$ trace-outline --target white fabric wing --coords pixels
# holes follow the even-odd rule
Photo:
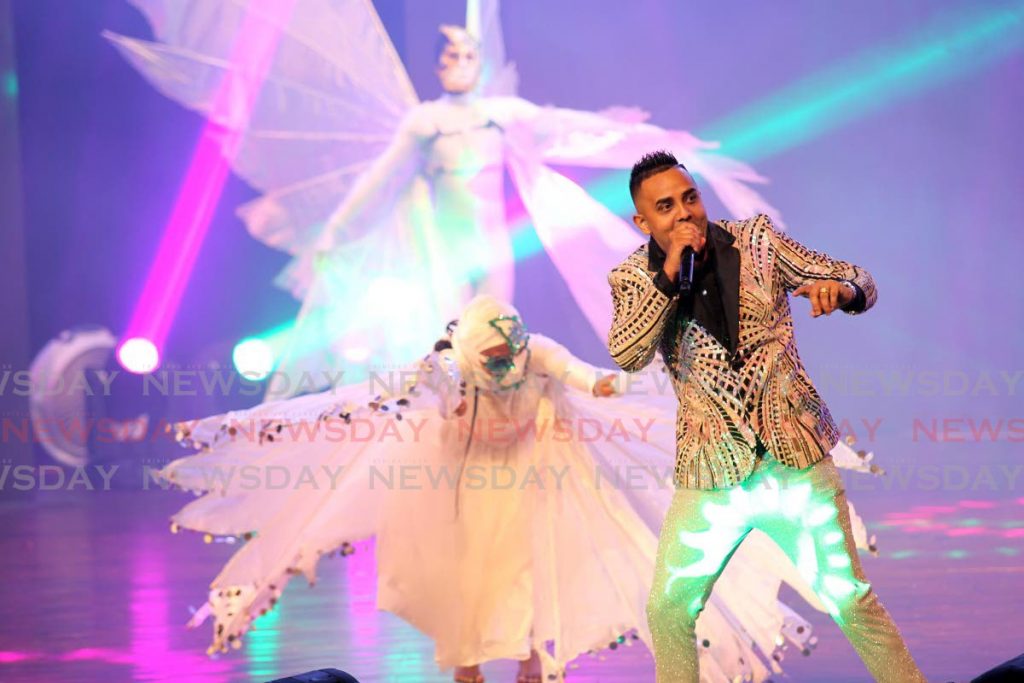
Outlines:
[[[166,96],[204,115],[226,130],[241,132],[240,146],[231,162],[236,174],[267,195],[248,205],[242,215],[254,237],[293,253],[316,236],[314,229],[327,218],[357,177],[386,147],[403,116],[419,101],[407,74],[370,0],[304,0],[294,3],[290,13],[275,12],[250,0],[226,0],[214,3],[197,0],[132,0],[153,26],[154,42],[109,33],[105,34],[132,65]],[[268,72],[250,110],[234,105],[225,111],[211,110],[221,84],[243,82],[251,65],[236,48],[245,21],[270,23],[280,34]]]
[[[596,113],[549,107],[538,109],[534,122],[537,133],[536,142],[545,162],[573,166],[628,169],[645,154],[658,149],[666,149],[674,153],[681,163],[710,186],[728,211],[736,218],[767,212],[781,225],[780,213],[752,186],[767,183],[766,179],[744,162],[716,153],[719,143],[702,140],[685,131],[664,129],[647,123],[645,112],[620,107]]]

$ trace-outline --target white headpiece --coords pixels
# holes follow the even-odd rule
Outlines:
[[[529,337],[516,309],[510,305],[486,294],[474,298],[463,311],[452,337],[452,351],[463,379],[469,385],[483,389],[502,390],[517,388],[524,379],[529,357],[528,341]],[[482,351],[506,343],[511,351],[507,356],[485,357]]]

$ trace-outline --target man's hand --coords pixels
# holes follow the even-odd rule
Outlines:
[[[705,233],[692,223],[679,223],[669,234],[670,244],[666,252],[666,258],[663,268],[664,272],[673,282],[677,279],[681,266],[682,253],[687,246],[692,247],[696,253],[700,253],[704,247],[705,241]]]
[[[593,395],[597,397],[609,397],[616,394],[614,383],[618,376],[613,374],[603,377],[596,382],[593,389]]]
[[[803,296],[809,299],[812,307],[811,312],[812,317],[818,317],[823,314],[828,316],[834,311],[850,303],[855,295],[851,290],[840,282],[835,280],[822,280],[806,284],[793,291],[793,296]]]

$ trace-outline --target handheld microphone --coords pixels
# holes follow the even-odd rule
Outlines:
[[[692,289],[695,260],[695,253],[692,247],[687,246],[682,253],[681,262],[678,278],[679,293],[684,296],[689,295]]]

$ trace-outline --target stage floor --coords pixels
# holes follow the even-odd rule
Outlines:
[[[324,560],[316,589],[293,580],[277,610],[258,622],[240,650],[214,658],[205,656],[209,625],[196,630],[184,629],[190,607],[202,603],[205,587],[234,548],[226,543],[205,545],[197,534],[169,534],[166,518],[189,497],[179,491],[40,492],[33,498],[0,501],[0,559],[4,594],[0,606],[0,681],[264,681],[321,667],[347,669],[363,682],[450,681],[434,668],[430,641],[395,617],[374,609],[374,566],[372,546],[363,543],[352,557]],[[930,681],[966,680],[1024,650],[1021,604],[1024,593],[1021,542],[1024,538],[1024,499],[929,501],[921,506],[878,491],[855,496],[870,527],[879,533],[882,556],[866,559],[866,569]],[[835,625],[802,603],[797,609],[812,619],[820,641],[811,657],[789,650],[784,661],[790,680],[839,683],[868,680],[863,668]],[[631,682],[653,680],[652,656],[640,644],[582,658],[570,672],[570,681]],[[515,680],[511,662],[484,666],[489,682]]]

